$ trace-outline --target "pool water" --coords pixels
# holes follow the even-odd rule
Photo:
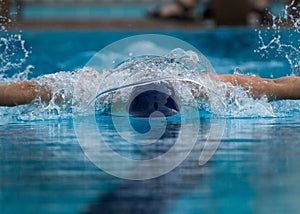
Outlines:
[[[277,101],[269,103],[263,100],[247,100],[246,104],[239,107],[229,106],[226,116],[211,118],[208,114],[200,115],[200,120],[191,124],[200,127],[199,140],[190,154],[178,167],[169,173],[157,178],[141,181],[124,180],[110,175],[96,167],[85,155],[79,144],[74,128],[73,119],[67,114],[53,116],[51,112],[31,113],[34,107],[30,106],[7,108],[1,107],[0,114],[0,213],[171,213],[267,213],[298,213],[300,209],[299,201],[300,191],[299,181],[300,175],[299,158],[300,148],[299,136],[300,126],[300,101]],[[1,73],[3,81],[9,79],[17,72],[30,69],[29,78],[58,71],[72,71],[82,66],[99,50],[109,44],[120,39],[145,32],[103,31],[30,31],[22,33],[22,38],[25,42],[24,46],[28,53],[23,48],[15,49],[19,58],[25,58],[25,62],[20,66],[10,67]],[[170,31],[151,32],[174,36],[190,43],[200,50],[211,62],[217,73],[232,73],[235,69],[242,73],[259,75],[265,77],[277,77],[292,74],[291,66],[284,55],[272,54],[272,48],[267,58],[253,50],[259,50],[259,38],[257,32],[249,28],[222,28],[218,29],[195,30],[190,32]],[[225,122],[225,130],[217,151],[208,163],[203,166],[197,165],[202,146],[211,125]],[[118,137],[109,116],[103,115],[99,128],[104,134],[107,143],[116,144]],[[162,141],[166,144],[146,152],[156,156],[176,139],[179,133],[177,121],[174,119],[172,127]],[[131,155],[132,146],[121,145],[116,151]],[[283,31],[282,42],[290,40],[289,32]],[[9,55],[8,60],[17,62],[16,55]],[[272,38],[273,32],[265,32],[266,39]],[[187,142],[194,136],[184,135]],[[12,45],[20,47],[17,39]]]
[[[149,9],[153,7],[153,5],[145,4],[136,5],[116,4],[97,4],[86,5],[78,4],[80,5],[72,4],[65,4],[67,5],[61,4],[63,5],[25,5],[23,9],[23,18],[28,19],[35,19],[39,18],[50,19],[48,18],[55,19],[87,19],[102,18],[106,19],[111,18],[115,19],[127,17],[125,18],[140,18],[144,17],[147,13]]]
[[[148,12],[153,10],[163,4],[163,2],[157,3],[150,2],[142,2],[139,4],[133,4],[129,2],[129,4],[120,3],[84,4],[72,4],[68,3],[54,4],[24,4],[22,7],[22,18],[25,19],[89,19],[93,19],[97,18],[108,19],[108,18],[113,19],[123,18],[136,19],[144,18]],[[271,6],[270,10],[274,14],[279,14],[283,12],[284,8],[284,3],[274,2]],[[205,9],[205,5],[199,3],[196,7],[196,14],[201,17]]]

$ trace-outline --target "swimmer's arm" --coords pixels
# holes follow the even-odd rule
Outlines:
[[[242,75],[234,74],[220,74],[215,76],[216,81],[229,82],[235,86],[242,86],[245,90],[249,91],[249,95],[255,98],[259,98],[266,95],[269,100],[292,99],[300,99],[300,77],[293,76],[289,76],[273,79],[263,78],[255,76]]]
[[[40,98],[42,102],[47,102],[51,100],[51,95],[50,91],[46,86],[42,86],[37,83],[37,82],[33,80],[28,80],[30,81],[8,82],[0,82],[0,106],[12,106],[25,104],[29,104],[33,101],[38,97]]]
[[[274,79],[270,79],[262,78],[254,76],[238,75],[234,74],[222,74],[214,76],[216,81],[229,82],[235,86],[240,86],[249,91],[249,95],[255,98],[259,98],[263,96],[267,96],[269,100],[286,99],[300,99],[300,77],[291,76]],[[32,79],[28,81],[10,82],[0,82],[0,106],[12,106],[32,103],[37,97],[43,102],[49,102],[52,98],[52,93],[50,89],[46,85],[42,86]],[[64,99],[60,96],[58,94],[55,98],[55,104],[60,102]]]

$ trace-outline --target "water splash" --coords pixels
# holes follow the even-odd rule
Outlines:
[[[0,58],[1,62],[0,66],[0,73],[4,73],[13,69],[16,69],[21,67],[29,56],[30,52],[25,47],[25,40],[23,40],[21,35],[19,34],[12,34],[14,35],[10,35],[7,37],[1,37],[0,40],[0,53],[1,51]]]
[[[229,83],[219,83],[219,87],[223,88],[224,91],[227,91],[226,106],[224,113],[225,117],[230,118],[246,118],[269,117],[274,117],[278,116],[273,107],[272,103],[268,102],[267,96],[263,96],[259,99],[255,99],[249,96],[249,91],[239,86],[234,86]]]
[[[26,66],[25,63],[31,53],[30,47],[26,47],[26,41],[22,37],[22,32],[16,33],[10,33],[7,29],[7,24],[13,22],[9,18],[7,22],[1,25],[0,34],[0,81],[10,81],[23,80],[28,77],[28,72],[34,67],[30,65]],[[23,66],[25,65],[25,69]]]
[[[299,9],[300,5],[296,5],[296,1],[294,0],[290,2],[292,3],[286,5],[279,16],[275,16],[274,14],[270,14],[272,17],[272,25],[264,29],[258,29],[259,47],[255,51],[265,58],[273,57],[278,58],[285,58],[289,64],[291,71],[290,75],[300,75],[300,15],[300,11]]]
[[[1,108],[0,117],[10,116],[20,120],[31,120],[69,118],[76,114],[84,113],[87,105],[96,97],[99,101],[101,107],[108,105],[112,102],[109,96],[109,90],[114,91],[115,100],[122,104],[126,103],[133,87],[143,82],[153,82],[166,81],[172,84],[180,95],[183,105],[188,105],[192,102],[196,101],[201,112],[208,112],[211,114],[222,117],[275,117],[277,114],[274,107],[279,108],[277,104],[269,103],[265,97],[256,100],[248,96],[248,92],[239,87],[235,87],[228,83],[217,83],[212,79],[214,74],[202,69],[201,63],[203,62],[200,56],[192,51],[185,51],[181,49],[176,49],[163,56],[153,57],[143,57],[129,60],[112,69],[99,72],[94,69],[89,67],[85,67],[72,71],[64,71],[41,76],[35,79],[40,85],[50,87],[52,94],[52,98],[50,102],[44,103],[38,98],[30,105],[20,106],[12,108]],[[30,65],[24,72],[15,74],[12,78],[17,79],[27,79],[28,74],[32,68]],[[104,96],[97,95],[107,91]]]
[[[26,65],[26,62],[31,53],[30,48],[26,47],[26,42],[23,38],[21,32],[17,33],[12,33],[7,30],[7,24],[12,22],[11,18],[6,20],[8,21],[0,26],[0,81],[3,82],[19,81],[23,80],[27,80],[29,75],[35,67],[32,65]],[[16,107],[0,107],[0,117],[2,122],[6,121],[11,122],[11,119],[15,118],[17,115],[21,115],[24,110],[27,106],[20,106]]]
[[[119,106],[124,106],[129,99],[131,91],[133,91],[135,86],[145,84],[154,83],[158,84],[165,82],[172,85],[174,89],[178,92],[182,105],[188,105],[195,100],[198,104],[200,111],[207,112],[223,117],[274,117],[275,114],[272,106],[264,96],[258,101],[248,96],[249,92],[239,87],[233,86],[229,83],[219,83],[215,82],[213,76],[215,74],[201,69],[202,66],[199,66],[199,61],[202,61],[197,54],[191,51],[185,51],[181,49],[176,49],[162,57],[148,58],[142,58],[126,62],[122,64],[114,70],[106,71],[105,79],[101,84],[101,88],[102,92],[98,96],[98,108],[103,111],[108,110],[114,96],[115,101],[119,101]],[[192,93],[193,100],[190,99]]]

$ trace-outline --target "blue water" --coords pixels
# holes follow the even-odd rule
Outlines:
[[[94,4],[77,4],[54,4],[56,5],[50,4],[46,5],[32,4],[28,3],[23,5],[23,10],[22,15],[24,19],[64,19],[89,19],[100,18],[104,19],[111,18],[115,19],[122,18],[132,19],[133,18],[144,18],[148,11],[153,10],[161,4],[145,3],[145,2],[141,4],[131,4],[133,3],[126,4],[122,3],[114,4],[110,3]],[[273,2],[270,7],[270,11],[274,14],[279,14],[283,12],[284,8],[284,3]],[[198,4],[196,8],[196,15],[202,16],[205,9],[204,4]]]
[[[188,32],[172,31],[162,32],[166,35],[174,36],[188,42],[200,50],[212,63],[217,73],[233,73],[234,68],[238,67],[245,73],[251,73],[267,77],[271,75],[277,77],[288,74],[291,72],[288,64],[283,56],[277,56],[271,53],[269,59],[263,58],[258,54],[253,51],[258,48],[258,38],[257,33],[252,29],[242,29],[227,29],[195,31]],[[131,31],[127,32],[111,31],[107,32],[90,31],[92,32],[72,31],[48,31],[44,32],[39,31],[35,32],[24,32],[23,37],[26,42],[27,49],[32,49],[33,54],[27,59],[27,63],[36,66],[32,76],[48,73],[53,73],[53,71],[70,70],[83,66],[94,54],[107,45],[120,39],[139,34],[150,33],[162,33],[158,31],[156,32],[137,32]],[[289,40],[288,31],[283,36],[285,40]],[[273,38],[271,33],[268,37]]]
[[[49,19],[47,18],[56,19],[87,19],[102,18],[104,19],[111,18],[115,19],[120,18],[139,18],[144,17],[149,9],[153,7],[153,6],[145,4],[137,5],[133,5],[117,4],[83,5],[79,4],[79,5],[74,4],[70,5],[46,5],[48,6],[42,5],[29,5],[24,5],[23,12],[23,17],[26,19],[31,19],[44,18]]]
[[[191,214],[196,213],[298,213],[300,209],[299,201],[300,191],[299,179],[300,175],[299,158],[300,148],[299,136],[300,126],[300,101],[282,101],[271,103],[276,116],[259,115],[259,102],[252,104],[254,111],[237,112],[225,118],[226,127],[219,148],[207,164],[200,167],[197,162],[202,149],[201,144],[213,122],[208,118],[201,118],[201,121],[195,121],[194,125],[200,127],[199,140],[185,161],[169,173],[158,178],[144,181],[132,181],[116,178],[97,168],[84,154],[80,146],[75,133],[72,118],[66,117],[51,119],[47,116],[33,120],[19,116],[28,107],[1,108],[0,137],[0,213],[83,213],[88,210],[92,213],[160,213],[166,214],[183,213]],[[232,73],[237,66],[240,72],[260,75],[264,77],[288,75],[292,72],[284,56],[277,56],[270,54],[266,59],[253,51],[259,47],[257,33],[252,29],[234,28],[231,29],[197,30],[189,32],[169,31],[159,32],[185,40],[199,49],[211,62],[217,73]],[[84,65],[90,57],[103,47],[121,38],[146,32],[100,31],[31,31],[22,33],[22,37],[25,41],[25,47],[32,52],[22,66],[5,71],[8,77],[30,65],[34,66],[29,78],[62,70],[71,71]],[[103,121],[99,125],[108,143],[115,144],[118,137],[108,116],[102,116]],[[163,140],[167,144],[172,143],[179,134],[175,119],[173,127]],[[121,146],[120,152],[130,153],[132,147]],[[150,154],[154,155],[162,151],[165,147],[150,150]],[[224,117],[214,119],[216,124],[224,122]],[[288,41],[290,38],[287,31],[282,37]],[[191,136],[184,136],[188,142]]]

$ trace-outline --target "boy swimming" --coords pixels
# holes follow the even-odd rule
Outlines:
[[[148,74],[155,72],[154,78],[165,72],[171,72],[171,77],[175,69],[174,77],[184,75],[188,72],[193,72],[187,68],[186,62],[174,62],[168,58],[162,57],[157,57],[152,59],[140,60],[133,61],[134,63],[125,63],[117,68],[109,71],[98,72],[93,69],[89,69],[85,72],[80,72],[80,70],[73,72],[59,72],[57,76],[55,74],[45,75],[34,79],[14,82],[0,82],[0,106],[12,106],[29,104],[38,99],[40,102],[47,103],[52,101],[59,105],[61,103],[66,103],[73,105],[84,100],[92,100],[100,91],[96,91],[99,84],[101,90],[106,90],[101,88],[101,84],[106,84],[103,88],[115,87],[110,85],[117,83],[116,78],[120,77],[126,69],[133,73],[129,78],[133,77],[138,73],[135,77],[139,80]],[[209,74],[202,72],[195,71],[191,77],[197,78],[197,76],[205,78],[209,77],[211,84],[220,84],[224,83],[229,84],[234,87],[240,87],[245,90],[248,96],[257,99],[265,96],[269,101],[285,99],[300,99],[300,77],[294,76],[287,76],[274,79],[264,78],[256,76],[236,74]],[[171,84],[164,82],[155,84],[153,83],[146,83],[139,86],[133,87],[130,97],[130,103],[126,110],[132,115],[139,117],[148,117],[153,111],[159,111],[167,116],[171,116],[180,112],[179,98]],[[207,99],[204,87],[199,87],[195,86],[191,91],[194,97],[202,96]],[[111,81],[102,81],[111,74]],[[186,70],[183,72],[175,73],[179,70]],[[129,81],[125,78],[124,82],[128,83]],[[70,88],[65,86],[71,85]],[[161,69],[159,73],[157,69]],[[142,72],[141,67],[144,69]],[[79,83],[86,82],[83,84]]]

